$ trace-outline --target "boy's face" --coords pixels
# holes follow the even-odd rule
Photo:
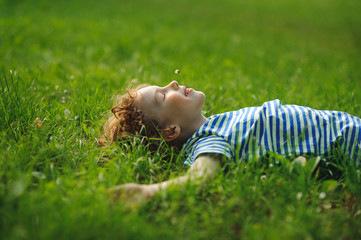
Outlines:
[[[136,102],[137,107],[148,117],[151,117],[157,119],[164,124],[177,124],[183,128],[191,125],[196,118],[202,115],[201,111],[205,100],[205,94],[200,91],[196,91],[190,88],[186,88],[185,86],[179,86],[176,81],[173,81],[165,87],[151,86],[138,90],[138,94]]]

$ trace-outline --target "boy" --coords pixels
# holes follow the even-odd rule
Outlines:
[[[181,184],[187,181],[202,183],[215,174],[219,168],[218,164],[224,156],[231,160],[246,160],[265,156],[269,151],[285,156],[298,156],[304,154],[312,154],[318,156],[326,155],[332,148],[339,144],[344,153],[354,160],[357,167],[361,156],[361,120],[344,112],[315,110],[310,108],[293,105],[287,105],[283,106],[279,100],[269,101],[258,107],[250,107],[231,112],[219,114],[206,118],[202,113],[202,109],[205,99],[204,93],[179,85],[175,80],[165,87],[151,86],[141,86],[128,92],[128,94],[122,96],[118,105],[112,108],[114,116],[109,119],[105,127],[105,136],[111,141],[131,135],[143,134],[149,138],[161,137],[172,145],[182,147],[187,156],[185,164],[191,166],[186,175],[172,180],[150,185],[128,184],[121,185],[111,190],[117,193],[121,190],[139,193],[146,197],[150,197],[160,190],[175,184]]]

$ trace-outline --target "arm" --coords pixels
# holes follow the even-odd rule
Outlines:
[[[219,168],[218,163],[219,155],[200,155],[196,160],[185,175],[171,180],[166,181],[156,184],[151,184],[160,190],[166,190],[169,186],[176,185],[181,185],[189,181],[199,185],[204,184],[206,181],[215,176]]]
[[[204,184],[206,181],[215,176],[219,168],[220,159],[222,158],[222,155],[211,154],[213,155],[200,155],[193,164],[185,175],[181,176],[177,178],[159,183],[153,184],[143,184],[129,183],[120,185],[110,189],[111,194],[112,194],[114,199],[119,197],[120,193],[125,191],[129,194],[138,194],[142,195],[146,198],[151,197],[159,191],[167,190],[168,187],[173,186],[183,186],[183,184],[189,181],[195,184],[200,185]]]

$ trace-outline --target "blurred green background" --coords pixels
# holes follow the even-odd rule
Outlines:
[[[254,1],[146,1],[38,1],[3,1],[1,5],[2,16],[1,25],[1,53],[3,65],[8,69],[15,68],[19,71],[29,69],[42,75],[44,79],[60,85],[69,84],[72,76],[86,79],[92,86],[101,88],[112,94],[122,88],[125,82],[135,78],[142,82],[154,84],[166,84],[174,78],[185,84],[210,91],[211,111],[222,111],[262,102],[267,99],[280,98],[284,101],[317,107],[331,107],[326,103],[335,99],[338,104],[334,108],[342,108],[343,103],[350,102],[351,98],[345,99],[342,95],[360,94],[360,32],[359,1],[340,1],[336,0],[298,1],[280,0],[272,2],[260,0]],[[218,92],[220,87],[223,96],[211,96],[213,91]],[[174,70],[180,68],[182,76],[174,76]],[[353,112],[354,109],[344,109]]]

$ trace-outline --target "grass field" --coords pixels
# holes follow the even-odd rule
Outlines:
[[[112,96],[123,92],[133,79],[147,83],[164,85],[174,79],[188,86],[204,91],[207,97],[204,109],[208,115],[260,104],[266,101],[278,98],[285,104],[298,104],[315,108],[345,111],[361,117],[361,2],[357,0],[264,0],[244,1],[232,0],[216,1],[118,0],[50,1],[0,0],[0,96],[0,239],[264,239],[356,239],[361,237],[361,185],[360,172],[345,159],[339,157],[342,178],[322,180],[311,177],[312,157],[305,168],[291,170],[289,160],[278,156],[273,157],[284,164],[271,167],[256,161],[249,163],[245,172],[245,163],[237,163],[201,189],[190,184],[182,191],[175,188],[140,204],[123,200],[113,205],[105,195],[107,188],[127,182],[154,183],[179,176],[187,171],[182,156],[165,147],[152,156],[135,138],[133,150],[130,145],[116,145],[99,149],[96,139],[113,103]],[[181,74],[175,76],[174,69],[180,69]]]

